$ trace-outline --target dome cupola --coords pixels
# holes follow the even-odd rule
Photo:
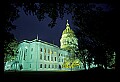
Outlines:
[[[69,33],[73,33],[74,34],[73,30],[71,28],[70,30],[70,25],[68,23],[68,19],[67,21],[66,28],[63,32],[62,35],[65,34]]]

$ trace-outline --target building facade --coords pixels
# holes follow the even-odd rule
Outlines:
[[[18,70],[29,71],[50,71],[55,70],[53,71],[58,70],[70,70],[68,69],[63,68],[63,64],[65,60],[64,59],[69,57],[71,54],[71,53],[73,54],[78,48],[78,40],[75,35],[72,29],[71,29],[69,24],[68,23],[68,19],[67,21],[66,28],[63,32],[60,40],[60,48],[57,46],[53,44],[40,40],[37,38],[31,41],[25,40],[21,41],[18,47],[18,53],[16,59],[13,61],[16,62],[11,65],[12,69]],[[78,69],[80,68],[79,66]]]

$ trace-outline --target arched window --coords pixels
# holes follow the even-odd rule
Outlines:
[[[60,54],[59,55],[60,57]]]
[[[40,64],[40,68],[42,68],[42,64]]]

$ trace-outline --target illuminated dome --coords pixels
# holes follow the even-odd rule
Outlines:
[[[73,50],[78,49],[78,39],[76,37],[76,35],[75,35],[73,30],[71,29],[69,24],[68,23],[68,19],[67,21],[66,28],[63,32],[60,40],[61,45],[60,46],[61,49],[72,51],[73,49],[75,49]]]

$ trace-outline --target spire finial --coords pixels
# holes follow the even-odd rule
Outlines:
[[[37,35],[37,41],[38,39],[38,33]]]
[[[67,22],[66,26],[69,26],[68,20],[67,18]]]

